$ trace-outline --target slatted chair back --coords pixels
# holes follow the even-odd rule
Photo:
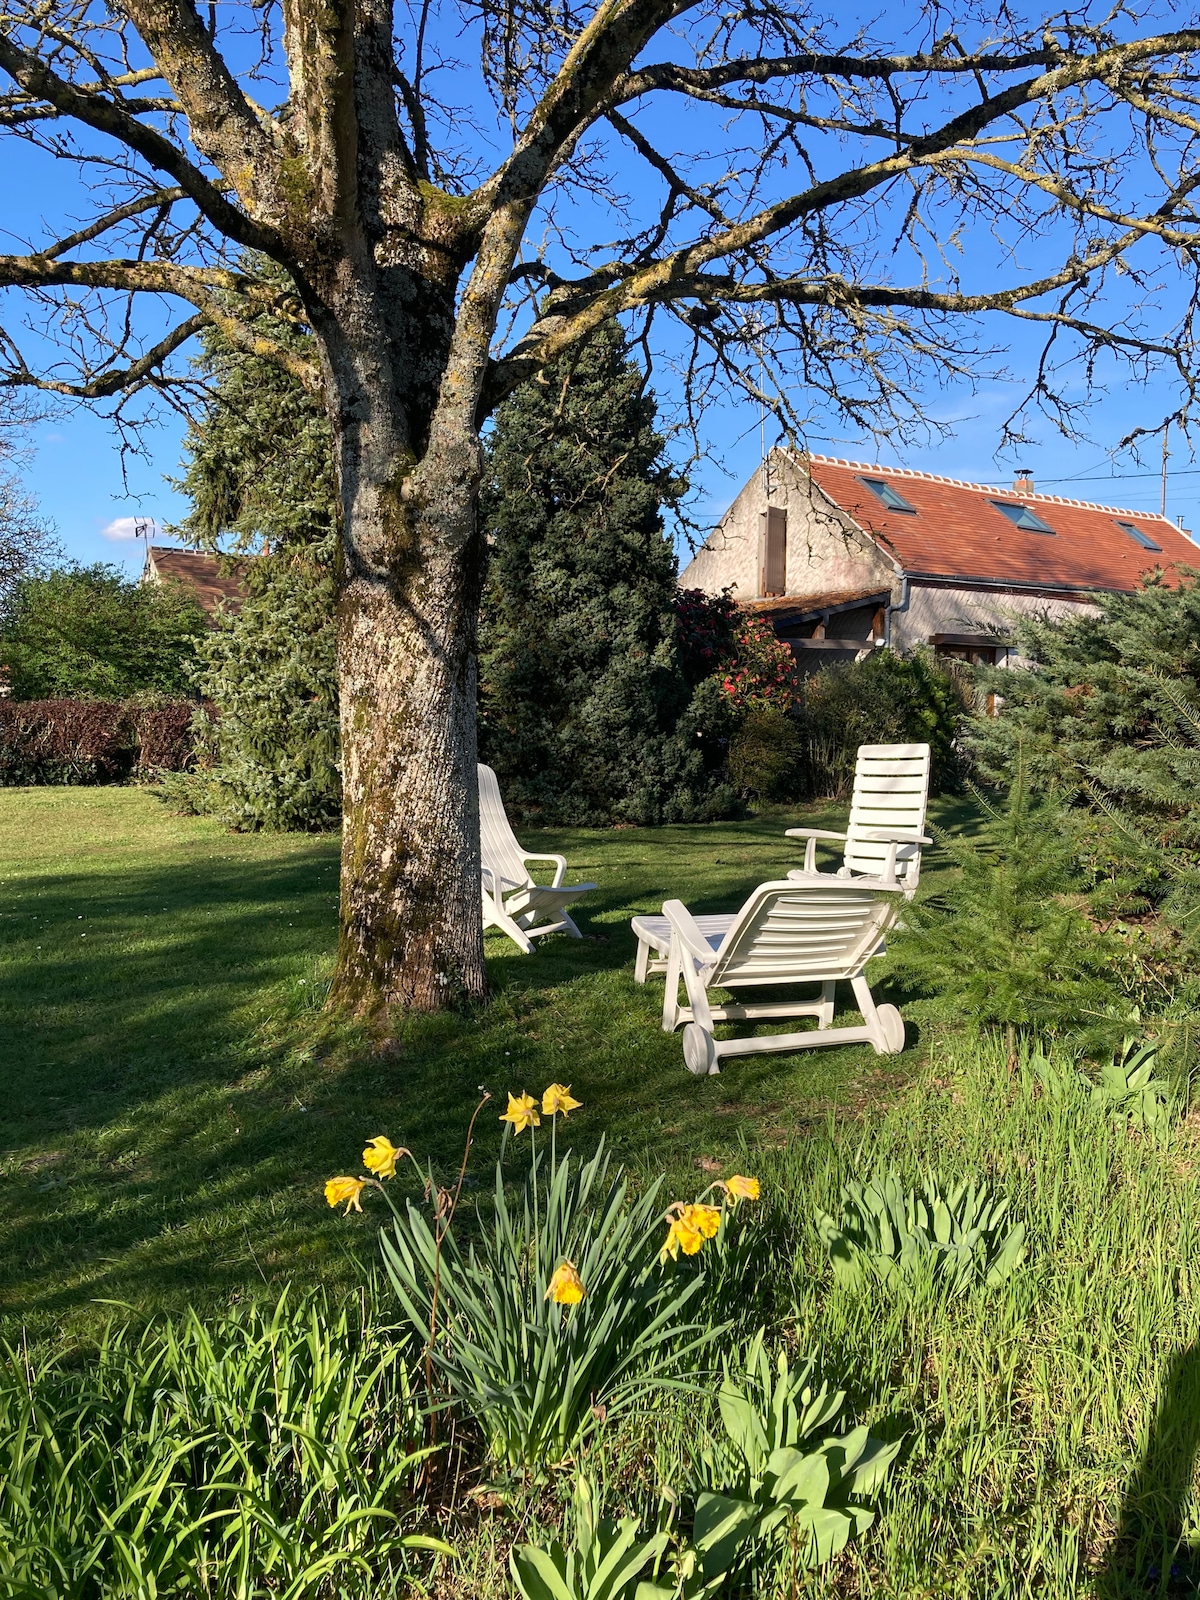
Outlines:
[[[705,988],[835,981],[855,977],[878,947],[881,938],[894,921],[902,898],[897,890],[830,875],[818,882],[774,881],[759,886],[750,897],[725,936],[704,978]]]
[[[867,832],[886,829],[924,835],[932,753],[928,744],[867,745],[859,746],[844,862],[851,874],[878,875],[885,866],[889,851],[888,843],[862,837]],[[903,884],[919,874],[920,846],[901,846],[897,854],[897,876]]]
[[[514,834],[505,810],[494,770],[480,762],[478,769],[479,803],[481,846],[481,865],[499,877],[505,885],[517,886],[533,883],[526,862],[526,856]]]

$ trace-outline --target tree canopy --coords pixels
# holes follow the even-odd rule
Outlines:
[[[142,695],[188,696],[195,693],[191,675],[197,643],[207,631],[206,615],[188,591],[176,584],[139,584],[129,580],[115,567],[99,564],[89,567],[77,566],[24,577],[15,586],[0,628],[0,662],[6,667],[13,697],[22,700],[57,698],[118,699]]]
[[[676,560],[660,508],[674,506],[686,487],[667,461],[642,370],[631,361],[619,326],[607,322],[586,343],[517,390],[499,409],[490,438],[480,514],[491,548],[481,632],[481,752],[500,777],[507,804],[547,822],[679,821],[707,812],[714,791],[690,712],[692,693],[676,646]]]

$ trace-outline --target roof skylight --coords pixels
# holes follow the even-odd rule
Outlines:
[[[1163,547],[1147,534],[1129,522],[1114,519],[1117,526],[1143,548],[1149,551],[1161,551]]]
[[[992,500],[992,505],[1006,517],[1019,530],[1054,536],[1054,530],[1026,505],[1016,502],[1004,502]]]
[[[888,510],[917,515],[917,508],[911,504],[885,480],[874,478],[863,477],[859,480],[876,496]]]

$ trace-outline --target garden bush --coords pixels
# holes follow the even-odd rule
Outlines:
[[[1087,916],[1080,871],[1064,809],[1051,798],[1031,797],[1019,778],[998,808],[991,808],[977,838],[936,833],[937,842],[957,870],[944,886],[926,890],[905,910],[901,926],[887,938],[894,971],[943,997],[947,1007],[977,1025],[1004,1030],[1010,1043],[1018,1033],[1120,1038],[1140,1000],[1141,971],[1132,943],[1117,930],[1099,927]]]
[[[934,794],[960,786],[964,770],[955,743],[969,698],[962,678],[923,649],[904,657],[890,650],[876,650],[861,661],[826,668],[803,680],[793,712],[799,735],[798,798],[845,798],[851,792],[858,746],[867,743],[929,743],[931,747],[931,790]]]
[[[191,688],[190,673],[197,643],[207,633],[208,619],[192,593],[179,583],[142,584],[128,578],[115,567],[99,564],[89,567],[74,566],[45,573],[34,572],[18,580],[6,599],[0,621],[0,664],[6,669],[12,696],[25,701],[73,697],[95,700],[116,700],[145,695],[185,697]]]
[[[160,773],[184,771],[194,760],[196,741],[194,717],[204,715],[194,701],[108,701],[64,698],[29,702],[0,699],[0,787],[68,784],[91,785],[152,778]]]

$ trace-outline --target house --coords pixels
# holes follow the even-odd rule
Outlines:
[[[247,593],[241,574],[245,565],[239,562],[231,569],[213,554],[177,548],[150,545],[147,551],[141,579],[142,583],[178,582],[187,588],[211,618],[221,605],[227,610],[238,610]]]
[[[1200,550],[1182,530],[1160,516],[1039,493],[1027,472],[1006,488],[962,481],[941,475],[775,449],[743,488],[720,524],[681,574],[680,585],[717,595],[728,588],[747,612],[766,616],[806,669],[854,658],[881,644],[905,651],[921,644],[958,659],[1002,665],[1014,659],[1013,621],[1022,614],[1061,616],[1096,611],[1087,598],[1096,591],[1132,592],[1147,571],[1200,563]]]

